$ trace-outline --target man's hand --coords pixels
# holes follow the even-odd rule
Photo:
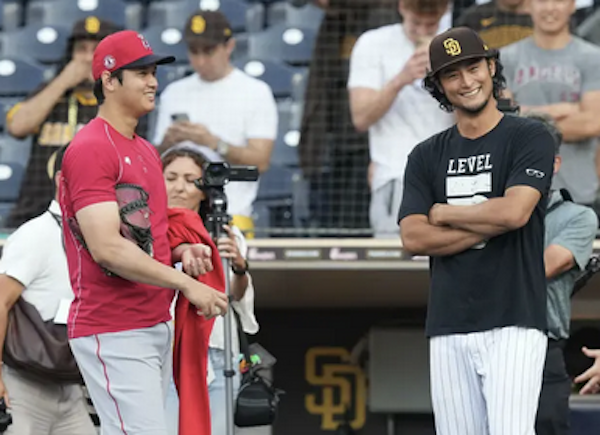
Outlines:
[[[90,62],[79,60],[71,60],[59,75],[58,79],[62,81],[66,89],[70,89],[75,87],[86,81],[93,81],[92,74],[92,66]]]
[[[600,350],[591,350],[583,346],[582,351],[587,357],[595,359],[593,366],[574,379],[576,383],[580,383],[588,381],[580,391],[580,395],[595,394],[600,390]]]
[[[437,226],[444,226],[443,215],[446,207],[450,207],[446,204],[436,203],[431,207],[429,214],[429,224]]]
[[[192,281],[189,286],[182,290],[184,295],[198,310],[198,314],[210,319],[220,315],[225,315],[228,305],[227,296],[222,292],[217,291],[198,281]]]
[[[208,128],[201,124],[186,122],[178,122],[173,124],[169,130],[173,128],[177,135],[177,136],[182,138],[182,140],[188,140],[196,144],[208,146],[212,149],[216,149],[219,138],[212,134]]]
[[[416,80],[423,79],[426,75],[427,70],[429,67],[428,45],[424,44],[415,51],[398,76],[399,81],[404,85],[412,83]]]
[[[212,259],[211,260],[212,252],[210,247],[202,244],[192,244],[181,253],[181,260],[184,272],[193,277],[197,277],[213,270]]]

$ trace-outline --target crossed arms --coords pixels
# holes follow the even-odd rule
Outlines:
[[[454,255],[472,247],[483,241],[504,233],[518,229],[526,225],[541,196],[540,192],[532,187],[519,185],[508,188],[503,197],[493,198],[480,204],[470,205],[459,205],[435,204],[431,209],[428,216],[422,215],[410,215],[402,219],[400,223],[402,243],[405,249],[415,255],[442,256]]]

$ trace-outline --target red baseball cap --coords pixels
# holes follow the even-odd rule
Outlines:
[[[126,30],[114,33],[101,40],[94,51],[92,67],[92,72],[94,80],[98,80],[104,71],[114,72],[120,69],[130,69],[141,68],[152,65],[158,65],[171,63],[175,61],[175,57],[155,54],[145,37],[137,32],[132,30]]]

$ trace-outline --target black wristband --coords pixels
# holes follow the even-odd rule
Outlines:
[[[240,276],[244,276],[247,272],[249,269],[247,260],[245,258],[244,262],[245,264],[243,269],[236,269],[234,265],[231,266],[231,269],[234,274]]]

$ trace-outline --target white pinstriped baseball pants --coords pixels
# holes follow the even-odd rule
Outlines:
[[[437,435],[535,435],[535,422],[542,382],[542,377],[548,339],[541,331],[515,327],[506,327],[483,332],[432,337],[430,341],[430,372],[432,401]]]

